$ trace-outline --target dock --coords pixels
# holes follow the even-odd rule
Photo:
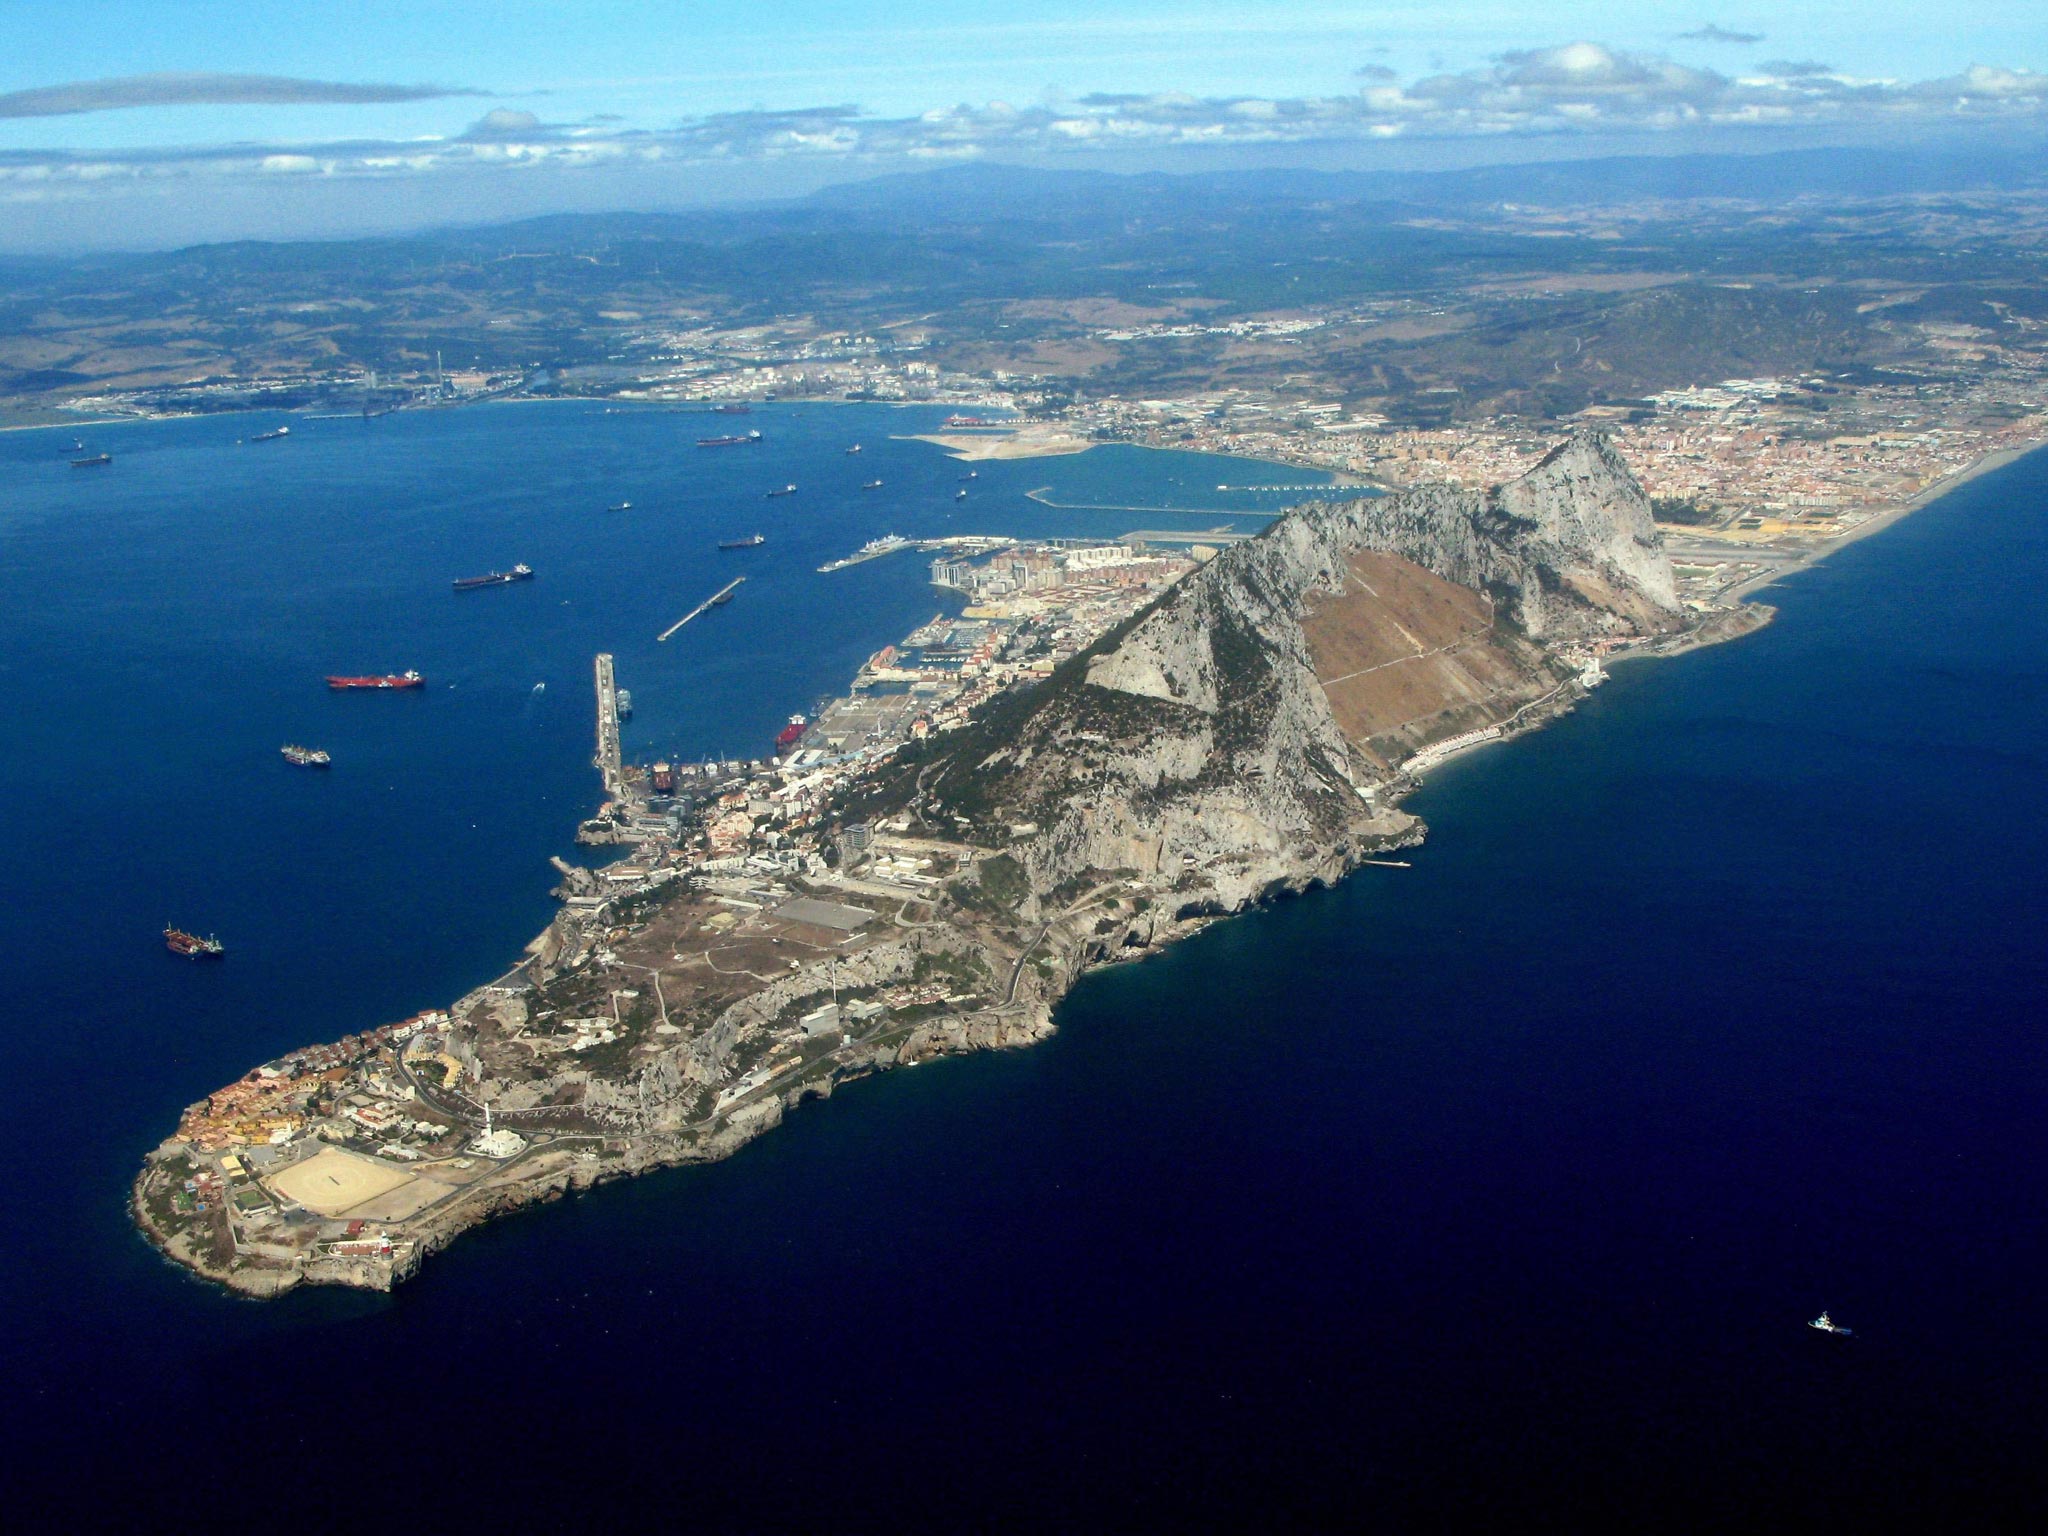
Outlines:
[[[726,599],[747,579],[743,576],[736,579],[693,609],[657,637],[657,643],[664,642],[675,633],[712,607]]]
[[[614,658],[610,653],[598,653],[595,659],[596,719],[596,765],[601,773],[606,794],[616,798],[623,788]]]

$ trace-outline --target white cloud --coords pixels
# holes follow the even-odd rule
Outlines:
[[[494,109],[457,136],[422,140],[215,146],[121,152],[0,151],[0,182],[79,188],[90,182],[205,176],[307,175],[376,180],[533,165],[704,164],[810,160],[879,165],[1001,154],[1076,159],[1105,150],[1431,138],[1563,135],[1760,126],[2039,121],[2048,125],[2048,73],[1977,65],[1955,76],[1916,82],[1853,79],[1814,62],[1770,62],[1741,77],[1583,40],[1503,55],[1485,67],[1400,82],[1378,67],[1362,70],[1357,92],[1326,97],[1197,97],[1183,93],[1103,94],[1031,105],[962,103],[903,118],[874,117],[849,104],[714,114],[653,131],[622,129],[609,122],[548,124],[529,112]]]

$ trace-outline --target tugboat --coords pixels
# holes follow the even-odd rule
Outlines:
[[[492,572],[482,576],[456,579],[453,583],[453,589],[458,592],[530,580],[534,574],[531,568],[523,563],[518,563],[508,572]]]
[[[167,949],[172,953],[184,957],[196,959],[218,958],[224,955],[224,945],[214,936],[202,938],[168,924],[163,932]]]
[[[1817,1318],[1810,1321],[1808,1326],[1817,1330],[1842,1336],[1852,1336],[1853,1330],[1834,1322],[1825,1309]]]
[[[331,766],[331,756],[326,750],[311,749],[295,744],[287,743],[281,749],[281,754],[288,763],[301,767],[324,768]]]

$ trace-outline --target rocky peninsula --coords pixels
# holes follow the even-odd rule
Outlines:
[[[1138,957],[1248,906],[1339,879],[1364,860],[1422,840],[1424,826],[1400,806],[1423,772],[1459,750],[1529,729],[1572,707],[1618,654],[1669,652],[1757,628],[1768,607],[1684,605],[1646,494],[1607,438],[1582,433],[1514,481],[1483,492],[1428,485],[1384,498],[1301,505],[1256,538],[1222,549],[1050,672],[1010,676],[945,728],[920,731],[830,783],[799,767],[769,770],[704,797],[618,895],[565,865],[564,912],[508,974],[444,1009],[280,1058],[193,1106],[136,1177],[131,1205],[142,1231],[170,1258],[241,1293],[268,1297],[307,1282],[389,1288],[473,1224],[615,1178],[728,1155],[802,1102],[875,1070],[1043,1039],[1062,995],[1092,966]]]

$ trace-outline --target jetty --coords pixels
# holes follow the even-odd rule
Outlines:
[[[675,633],[711,608],[728,600],[735,589],[747,579],[743,576],[736,579],[693,609],[657,637],[657,643],[664,642]]]

